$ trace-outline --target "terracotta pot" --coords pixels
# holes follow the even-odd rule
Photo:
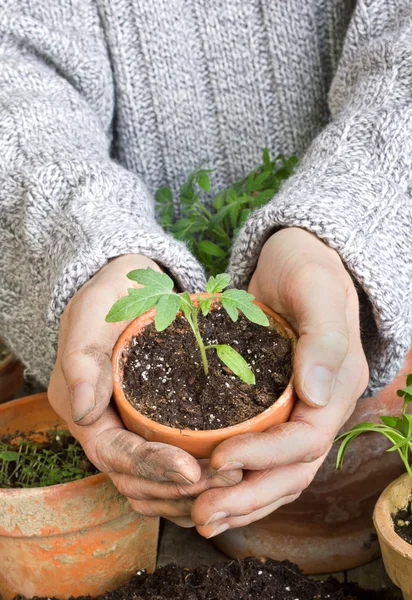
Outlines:
[[[12,399],[22,386],[24,382],[24,368],[21,362],[17,360],[11,351],[6,350],[3,355],[2,349],[5,348],[0,337],[0,404]]]
[[[373,517],[373,521],[378,534],[379,541],[386,570],[394,584],[401,588],[405,600],[412,600],[412,546],[402,539],[394,530],[392,519],[392,515],[396,514],[398,510],[406,507],[410,501],[412,492],[412,480],[408,474],[404,474],[396,480],[391,483],[382,493],[375,507]]]
[[[120,337],[114,349],[112,359],[114,379],[114,398],[121,417],[127,428],[150,441],[167,443],[183,449],[197,458],[208,458],[218,444],[231,437],[245,433],[264,431],[270,427],[287,421],[289,417],[296,398],[293,385],[293,376],[281,397],[269,408],[252,419],[229,427],[216,430],[196,431],[187,429],[181,430],[162,425],[146,417],[133,408],[125,397],[123,389],[123,354],[133,338],[137,336],[149,325],[154,321],[155,313],[155,307],[136,319],[128,326]],[[296,336],[285,320],[261,303],[255,302],[272,320],[272,324],[283,336],[291,339],[294,348],[296,341]],[[192,294],[192,301],[197,301],[198,294]],[[215,301],[213,307],[218,305],[220,301]],[[201,295],[207,298],[207,293]]]
[[[280,560],[288,559],[296,563],[308,574],[342,571],[362,565],[378,557],[380,553],[377,537],[372,520],[373,509],[380,494],[391,481],[405,471],[397,453],[386,453],[387,443],[383,436],[376,434],[365,434],[352,442],[348,449],[343,470],[338,472],[335,468],[337,445],[333,447],[328,457],[312,483],[297,501],[281,508],[264,519],[243,528],[230,530],[214,539],[214,543],[230,557],[239,558],[252,555]],[[358,422],[369,421],[377,422],[382,415],[401,415],[403,400],[397,396],[396,391],[405,384],[404,374],[412,371],[412,349],[398,377],[375,397],[359,400],[355,412],[342,430],[346,431]]]
[[[5,600],[11,600],[17,593],[28,597],[39,596],[66,599],[71,596],[88,595],[96,596],[124,584],[137,569],[146,568],[152,571],[155,566],[158,532],[158,519],[142,518],[132,511],[125,497],[120,495],[106,475],[100,474],[75,482],[42,488],[22,489],[0,489],[0,595]],[[21,431],[30,432],[65,426],[49,405],[46,394],[41,394],[9,402],[0,407],[0,433]]]

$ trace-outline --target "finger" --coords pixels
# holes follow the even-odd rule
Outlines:
[[[198,526],[206,526],[212,523],[232,517],[246,516],[286,497],[298,494],[308,487],[324,458],[312,463],[304,464],[297,464],[281,467],[277,469],[246,473],[241,483],[231,488],[210,490],[204,493],[195,500],[191,517]]]
[[[214,487],[227,487],[231,485],[235,485],[241,481],[243,474],[241,470],[227,471],[224,478],[214,475],[210,476],[211,470],[208,460],[206,464],[201,464],[202,472],[201,476],[198,482],[190,485],[183,481],[174,483],[155,481],[141,477],[135,477],[121,473],[111,473],[110,476],[117,489],[124,495],[134,500],[149,500],[154,499],[175,500],[179,500],[183,498],[195,498],[205,491]]]
[[[168,517],[168,520],[183,528],[191,528],[195,527],[195,524],[190,518],[186,517],[176,518],[172,518]]]
[[[132,499],[128,499],[131,506],[134,511],[141,515],[149,517],[162,517],[170,519],[183,518],[190,519],[193,502],[191,498],[171,501],[163,500],[143,500],[137,501]]]
[[[197,530],[199,534],[208,539],[214,537],[227,530],[246,526],[252,523],[262,519],[281,507],[292,502],[298,498],[300,494],[297,494],[285,497],[245,516],[228,518],[224,520],[218,521],[205,526],[197,526]]]

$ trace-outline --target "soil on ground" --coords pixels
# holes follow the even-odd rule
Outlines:
[[[138,337],[134,339],[124,355],[124,390],[126,398],[137,410],[154,421],[176,428],[198,430],[218,429],[245,421],[264,411],[278,399],[287,385],[292,373],[291,342],[280,334],[275,327],[264,327],[251,323],[241,314],[235,324],[221,308],[217,308],[206,317],[199,316],[199,327],[205,344],[229,344],[247,360],[256,377],[256,385],[248,385],[235,376],[217,357],[215,350],[208,350],[209,375],[205,377],[199,352],[193,333],[184,317],[179,317],[167,330],[158,333],[152,324]]]
[[[393,517],[394,528],[396,533],[404,540],[408,543],[412,545],[412,515],[411,508],[409,505],[408,507],[400,510]]]
[[[192,570],[182,568],[175,565],[168,565],[157,569],[153,575],[149,575],[144,571],[139,571],[126,586],[99,597],[100,600],[393,600],[390,591],[384,590],[378,592],[363,590],[355,584],[341,584],[335,578],[322,582],[311,580],[304,576],[297,566],[286,561],[280,562],[269,560],[264,564],[256,558],[247,558],[243,560],[209,566],[199,566]],[[89,600],[90,597],[82,597],[82,600]]]
[[[0,435],[0,488],[24,488],[41,487],[69,482],[87,477],[98,473],[97,469],[88,459],[79,442],[72,437],[68,431],[58,429],[40,433],[32,432],[23,434],[18,432]]]

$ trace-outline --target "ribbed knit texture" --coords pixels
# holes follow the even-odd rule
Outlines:
[[[55,358],[59,317],[75,291],[111,258],[126,253],[143,253],[168,268],[182,287],[198,291],[204,283],[203,271],[184,245],[168,237],[155,222],[152,193],[163,184],[176,190],[191,170],[203,162],[216,169],[213,192],[234,181],[255,166],[265,145],[273,152],[305,156],[297,173],[268,206],[255,213],[240,233],[233,252],[231,270],[237,285],[246,286],[267,236],[280,227],[301,226],[313,232],[338,251],[361,290],[364,343],[371,370],[372,391],[396,374],[412,339],[412,246],[410,242],[412,169],[412,13],[408,0],[233,0],[0,0],[0,330],[37,379],[46,384]]]

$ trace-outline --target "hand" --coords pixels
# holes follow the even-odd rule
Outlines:
[[[57,359],[51,378],[48,393],[50,402],[54,409],[66,422],[71,433],[81,444],[90,460],[99,470],[108,474],[120,492],[128,497],[134,510],[148,516],[164,516],[184,526],[193,526],[190,516],[193,499],[210,487],[233,485],[241,480],[243,471],[236,469],[218,475],[210,466],[209,461],[197,461],[184,451],[165,444],[147,442],[140,437],[126,430],[110,401],[112,393],[112,369],[110,360],[114,344],[128,323],[109,324],[105,322],[105,317],[113,303],[135,284],[126,278],[126,274],[133,269],[149,267],[160,270],[154,262],[142,256],[130,255],[111,261],[73,296],[61,318]]]
[[[338,431],[348,419],[368,382],[368,370],[360,339],[358,298],[355,288],[338,255],[311,234],[301,229],[292,228],[279,231],[269,239],[262,250],[258,264],[250,284],[250,292],[285,318],[299,334],[294,364],[295,382],[299,399],[288,423],[274,427],[263,433],[242,435],[224,442],[217,447],[211,458],[211,464],[220,474],[235,468],[244,468],[246,472],[241,483],[229,489],[205,491],[194,503],[192,517],[201,536],[212,537],[229,528],[241,527],[264,517],[283,505],[296,499],[311,482],[325,458]]]

